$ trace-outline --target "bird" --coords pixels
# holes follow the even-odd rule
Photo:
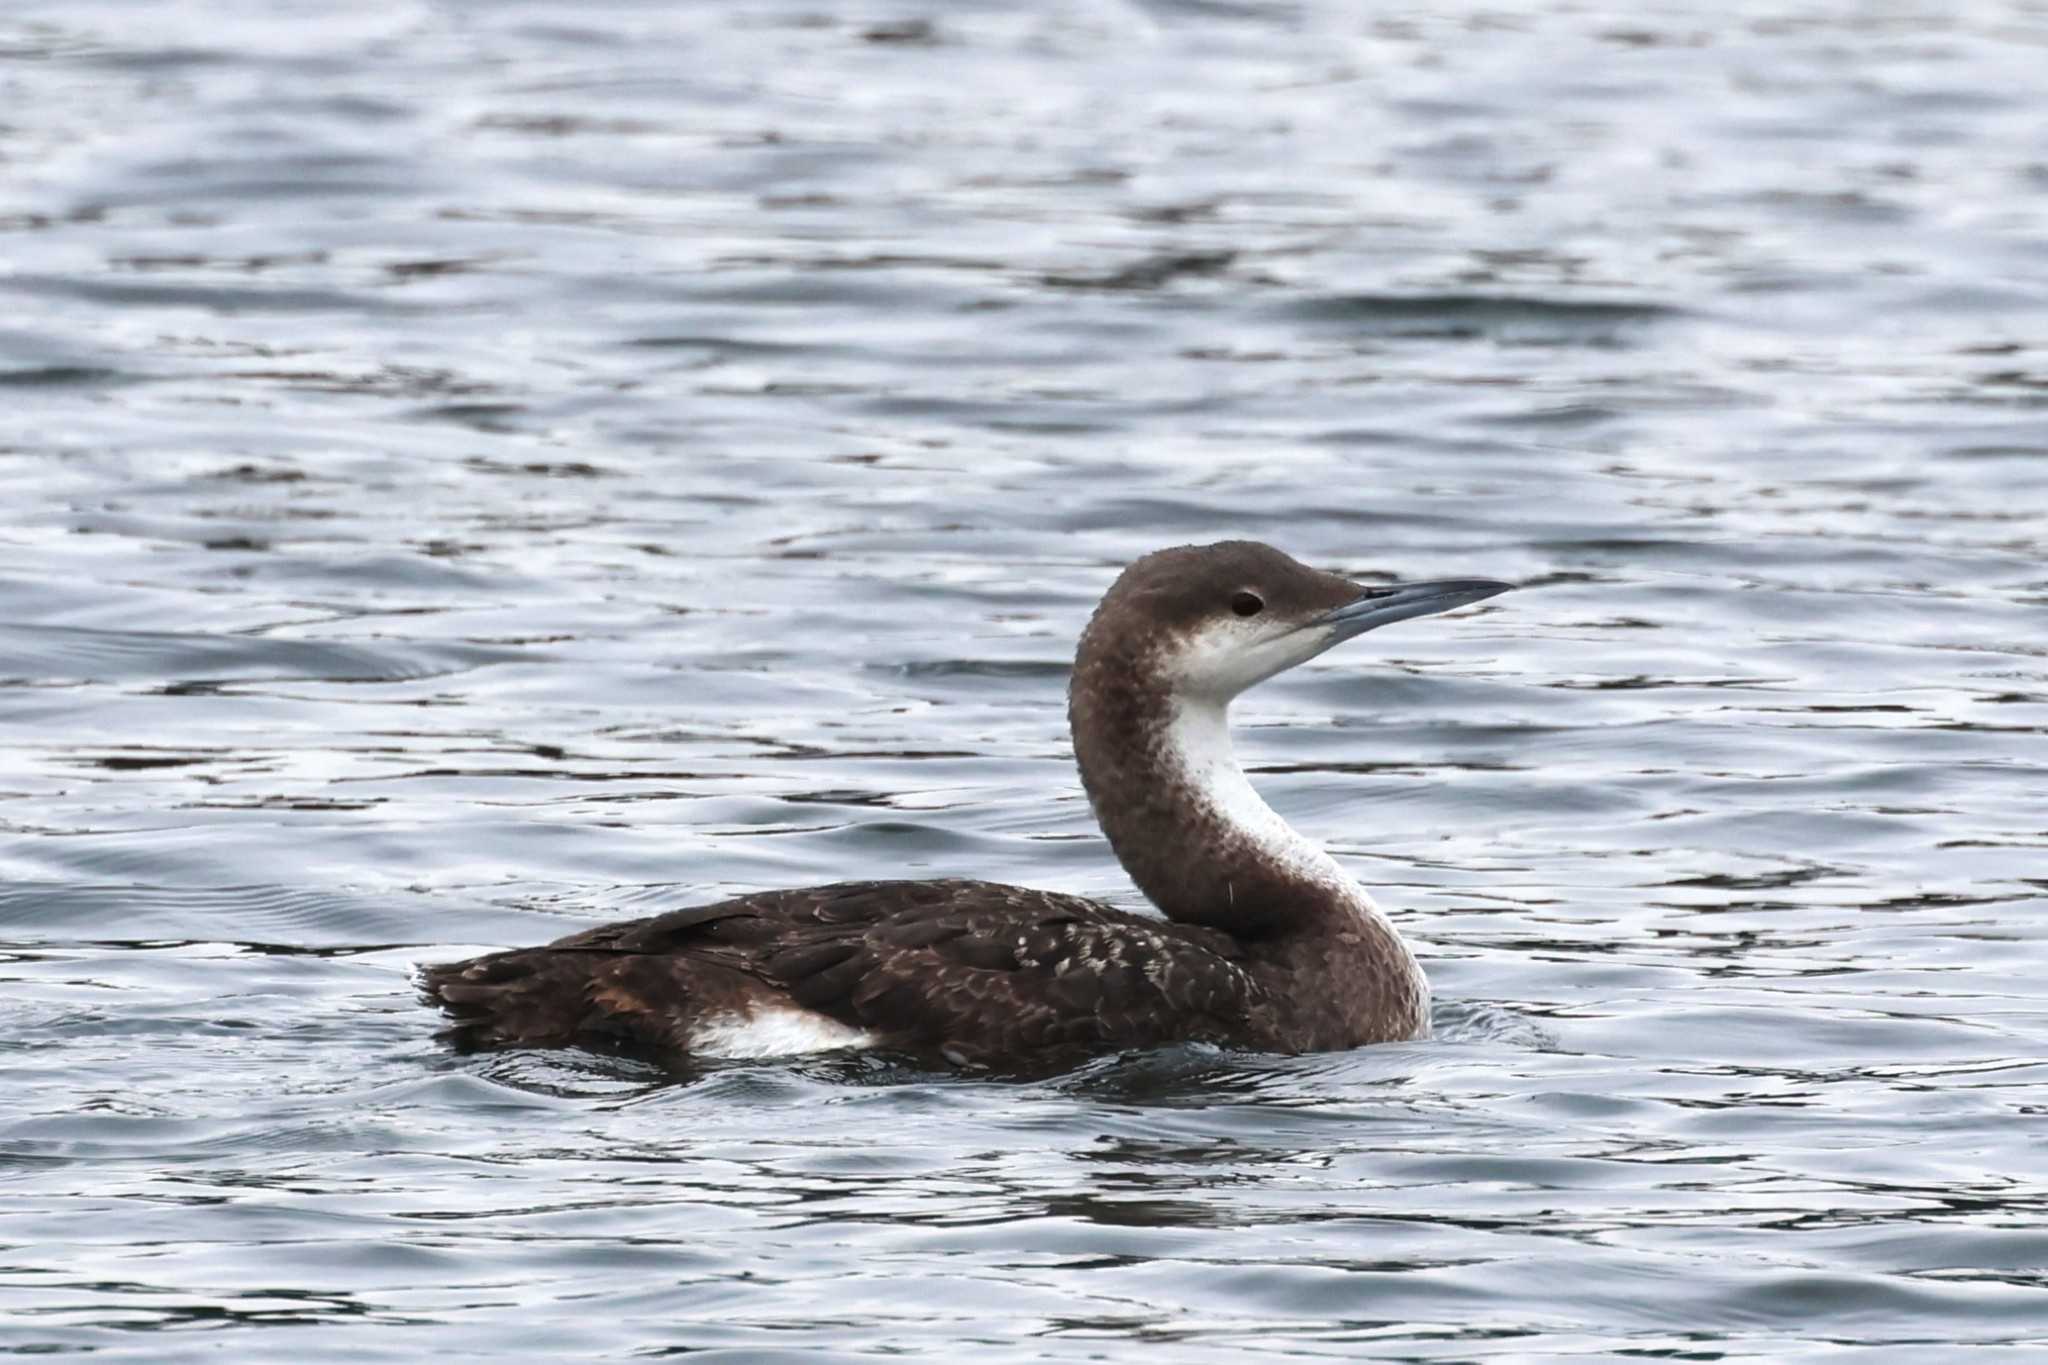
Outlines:
[[[1358,635],[1400,621],[1484,601],[1515,585],[1478,577],[1367,585],[1308,566],[1261,542],[1235,540],[1160,549],[1133,561],[1113,582],[1080,634],[1067,707],[1080,781],[1112,851],[1158,915],[1054,891],[973,879],[866,880],[757,892],[419,970],[419,986],[450,1018],[444,1037],[462,1050],[574,1047],[634,1055],[665,1065],[867,1049],[966,1070],[1057,1066],[1102,1053],[1186,1043],[1287,1054],[1338,1050],[1429,1035],[1429,985],[1417,958],[1373,899],[1324,849],[1292,828],[1258,795],[1232,754],[1227,709],[1241,692]]]

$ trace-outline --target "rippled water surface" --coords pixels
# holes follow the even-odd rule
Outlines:
[[[0,1349],[153,1361],[661,1355],[730,1359],[1599,1359],[2033,1359],[2048,1343],[2048,173],[2040,3],[1369,7],[1338,0],[1041,4],[14,0],[0,21]],[[1150,547],[1245,534],[1361,577],[1489,574],[1531,585],[1484,608],[1375,634],[1244,699],[1240,744],[1270,800],[1373,888],[1423,954],[1438,992],[1436,1040],[1300,1059],[1190,1051],[1120,1057],[1036,1083],[937,1074],[867,1059],[731,1065],[684,1077],[579,1054],[450,1055],[408,983],[409,965],[745,890],[859,876],[982,875],[1135,902],[1076,791],[1062,709],[1071,638],[1118,566]]]

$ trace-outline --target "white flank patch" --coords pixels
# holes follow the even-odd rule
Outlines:
[[[706,1019],[691,1033],[690,1053],[706,1058],[737,1059],[761,1058],[874,1046],[872,1034],[842,1024],[816,1012],[792,1007],[767,1007],[748,1014],[726,1014]]]

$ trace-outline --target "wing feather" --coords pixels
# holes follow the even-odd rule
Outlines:
[[[548,997],[549,1029],[570,1034],[559,1041],[632,1039],[661,1051],[686,1051],[691,1023],[711,1010],[782,999],[872,1034],[890,1046],[941,1054],[957,1062],[978,1062],[1056,1050],[1135,1046],[1186,1039],[1242,1037],[1251,1018],[1270,1004],[1231,939],[1210,930],[1136,915],[1080,898],[981,881],[851,882],[754,895],[576,933],[545,947],[514,951],[427,971],[427,986],[456,1012],[491,1020]],[[499,1019],[478,1036],[497,1041],[534,1041],[537,1030]],[[574,1008],[561,996],[574,979]]]

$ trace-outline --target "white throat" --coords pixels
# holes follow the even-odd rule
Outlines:
[[[1176,696],[1166,738],[1169,761],[1184,773],[1196,798],[1208,806],[1230,831],[1258,850],[1266,860],[1300,878],[1316,882],[1354,905],[1361,915],[1378,917],[1380,913],[1363,887],[1353,880],[1324,849],[1295,830],[1260,797],[1235,759],[1228,726],[1228,702],[1207,697]]]
[[[1183,771],[1197,800],[1208,805],[1228,830],[1251,843],[1272,864],[1328,889],[1334,899],[1350,906],[1360,919],[1378,924],[1408,978],[1410,997],[1419,1011],[1414,1037],[1428,1036],[1429,983],[1419,961],[1364,888],[1349,876],[1326,851],[1294,829],[1259,796],[1235,759],[1228,730],[1227,701],[1196,697],[1176,697],[1167,733],[1168,761]]]

